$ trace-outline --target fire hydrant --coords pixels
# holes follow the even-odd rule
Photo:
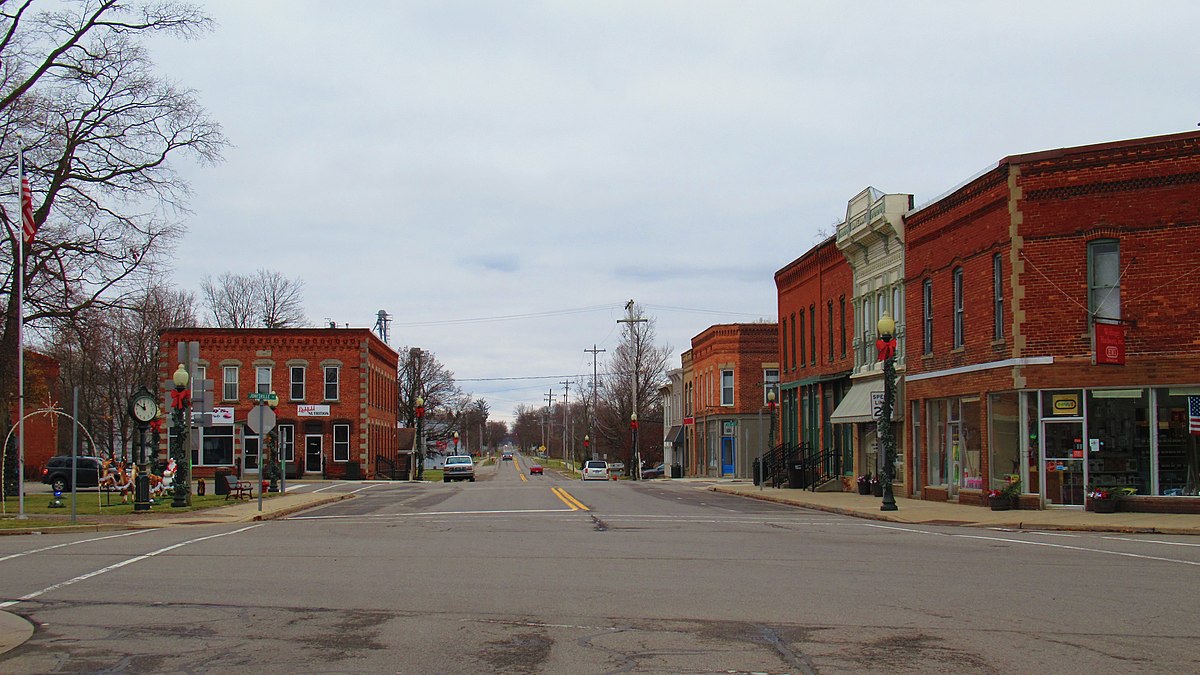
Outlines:
[[[203,478],[197,479],[197,496],[204,496],[206,493],[206,486],[205,481]]]

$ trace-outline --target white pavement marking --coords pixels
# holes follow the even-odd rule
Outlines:
[[[0,609],[5,609],[48,593],[143,560],[159,555],[184,546],[215,538],[236,534],[260,527],[261,523],[238,529],[234,531],[201,537],[177,543],[154,551],[121,561],[95,571],[84,574],[23,596],[15,600],[0,603]]]
[[[352,490],[349,494],[356,494],[363,491],[379,486],[381,484],[370,484],[356,490]]]
[[[285,520],[347,519],[354,518],[382,518],[463,515],[505,515],[531,513],[571,513],[571,509],[533,509],[531,510],[496,510],[435,512],[424,512],[400,514],[360,514],[338,515],[290,516]]]
[[[1079,538],[1081,535],[1073,534],[1052,532],[1034,531],[1027,531],[1028,534],[1051,537]]]
[[[1177,546],[1200,547],[1200,544],[1195,543],[1175,542],[1159,540],[1139,539],[1125,537],[1105,536],[1104,539],[1136,542],[1143,543],[1151,543]]]
[[[87,543],[120,537],[124,537],[147,533],[154,530],[137,530],[134,531],[82,540],[53,545],[18,553],[11,554],[0,558],[0,562],[24,556],[79,544]]]
[[[1087,552],[1182,564],[1194,566],[1200,566],[1200,562],[1175,559],[1153,556],[1061,544],[978,535],[941,533],[908,528],[895,527],[870,524],[863,524],[869,527],[923,534],[1001,542]]]

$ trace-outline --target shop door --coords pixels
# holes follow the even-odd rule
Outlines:
[[[321,474],[323,467],[322,435],[305,435],[305,472],[310,473]]]
[[[1042,434],[1044,453],[1045,482],[1044,487],[1044,499],[1048,505],[1082,506],[1084,502],[1085,487],[1086,483],[1083,426],[1081,421],[1062,422],[1047,420],[1043,422]]]
[[[735,439],[732,437],[721,437],[721,465],[722,475],[727,476],[733,475],[735,471]]]

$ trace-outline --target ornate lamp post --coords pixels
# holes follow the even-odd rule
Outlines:
[[[640,465],[640,454],[638,451],[638,420],[636,412],[631,414],[632,449],[631,456],[631,463],[635,465],[631,469],[630,475],[633,480],[639,480],[641,468]]]
[[[269,480],[268,492],[275,493],[280,491],[279,481],[283,471],[279,449],[277,426],[271,429],[266,441],[268,455],[265,466],[266,474]],[[279,401],[277,394],[272,390],[266,404],[273,410],[277,408]]]
[[[186,442],[188,431],[188,425],[183,418],[190,398],[189,382],[190,375],[183,364],[179,365],[172,378],[175,389],[171,393],[171,408],[174,413],[174,432],[170,446],[170,455],[175,461],[175,471],[173,475],[173,496],[172,507],[187,507],[191,491],[188,459],[186,455]]]
[[[881,511],[898,511],[893,492],[896,452],[896,443],[892,427],[892,419],[895,400],[895,372],[894,363],[897,344],[895,338],[895,323],[890,314],[884,312],[877,324],[878,337],[877,342],[878,357],[883,363],[884,387],[884,398],[878,425],[878,437],[884,453],[884,467],[882,484],[883,496]]]
[[[773,386],[767,390],[767,400],[769,416],[768,439],[768,448],[774,450],[775,426],[775,414],[776,396]],[[759,470],[758,479],[760,490],[764,488],[766,478],[766,474],[761,448],[760,451],[758,472]]]
[[[590,451],[590,437],[587,433],[583,438],[584,458],[586,460],[591,458]]]
[[[423,397],[418,396],[415,400],[415,412],[417,424],[417,437],[416,441],[417,445],[416,460],[417,458],[416,480],[422,480],[425,455],[424,441],[422,425],[425,411],[425,402]]]
[[[453,434],[454,448],[454,452],[456,455],[459,454],[459,447],[460,439],[459,432],[455,431]]]

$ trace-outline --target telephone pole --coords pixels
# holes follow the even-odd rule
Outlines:
[[[591,353],[593,358],[592,399],[592,409],[591,414],[588,419],[588,432],[594,444],[596,440],[594,425],[594,419],[597,412],[597,384],[598,380],[597,361],[597,354],[607,351],[603,349],[598,349],[594,342],[593,349],[584,349],[584,353]]]
[[[546,450],[548,457],[549,455],[548,436],[546,426],[546,418],[549,411],[555,400],[556,396],[551,389],[545,396],[547,405],[543,414],[543,422],[544,426],[543,431],[543,446]]]
[[[627,317],[616,321],[620,323],[629,324],[634,353],[634,365],[632,379],[632,404],[631,421],[635,421],[638,410],[639,399],[638,394],[638,382],[640,375],[640,350],[638,324],[648,322],[648,319],[642,318],[639,313],[635,316],[635,301],[631,299],[625,306],[627,313]],[[634,472],[631,476],[633,480],[640,480],[641,463],[640,454],[637,442],[636,424],[633,424],[633,444],[631,460]]]
[[[570,460],[569,468],[573,469],[573,452],[568,453],[569,445],[569,400],[570,380],[560,381],[564,388],[564,396],[563,400],[564,406],[563,447],[564,460],[568,459],[569,454]]]

